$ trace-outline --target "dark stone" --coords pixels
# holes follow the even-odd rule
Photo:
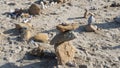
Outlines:
[[[79,68],[88,68],[87,65],[79,65]]]

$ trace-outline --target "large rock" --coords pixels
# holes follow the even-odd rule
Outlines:
[[[89,32],[93,32],[97,30],[98,30],[97,26],[93,25],[86,25],[85,28],[86,31]]]
[[[29,7],[28,12],[29,10],[29,14],[34,15],[39,15],[40,13],[40,8],[37,4],[33,4]]]
[[[46,43],[48,42],[49,38],[47,33],[38,33],[38,34],[34,36],[34,40]]]
[[[58,63],[58,64],[62,65],[61,64],[63,65],[69,62],[73,62],[74,60],[75,55],[76,51],[75,46],[74,48],[72,44],[71,46],[71,42],[70,44],[67,40],[67,42],[65,42],[59,45],[55,45],[55,52],[57,57]]]
[[[72,40],[76,38],[75,33],[74,35],[73,31],[68,31],[66,32],[57,34],[51,41],[50,43],[51,45],[63,43],[63,42]]]
[[[79,26],[79,24],[75,23],[71,23],[73,24],[60,24],[55,27],[62,32],[73,30],[77,29]]]

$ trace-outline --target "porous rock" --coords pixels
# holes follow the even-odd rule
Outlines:
[[[60,24],[55,27],[62,32],[73,30],[77,29],[79,26],[79,24],[75,23],[71,23],[73,24]]]
[[[34,36],[34,40],[46,43],[48,42],[49,38],[47,33],[38,33],[38,34]]]
[[[29,7],[28,12],[29,10],[29,14],[34,15],[39,15],[40,13],[40,8],[37,4],[33,4]]]
[[[66,41],[66,42],[56,45],[55,49],[56,57],[57,55],[58,64],[63,65],[67,63],[68,62],[73,62],[74,61],[74,57],[76,52],[75,46],[74,48],[73,46],[70,42]]]

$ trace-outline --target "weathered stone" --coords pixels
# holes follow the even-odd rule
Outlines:
[[[93,25],[95,26],[91,25],[86,25],[85,28],[86,31],[89,32],[94,32],[94,31],[98,30],[97,26]]]
[[[73,30],[77,29],[79,26],[79,24],[75,23],[71,23],[73,24],[60,24],[55,27],[62,32]]]
[[[18,29],[19,30],[23,28],[30,29],[34,28],[32,26],[32,24],[28,23],[21,23],[19,24],[15,24],[15,29]]]
[[[46,43],[48,42],[49,38],[47,33],[38,33],[38,34],[34,36],[34,40]]]
[[[76,38],[75,33],[74,35],[73,31],[68,31],[66,32],[57,34],[51,41],[50,43],[51,45],[63,43],[63,42],[72,40]]]
[[[36,48],[35,48],[29,52],[31,55],[42,57],[54,57],[55,59],[55,55],[56,56],[54,51],[52,50],[54,49],[51,49],[45,46],[40,46]]]
[[[31,31],[29,30],[25,30],[27,29],[23,30],[23,34],[22,32],[21,37],[24,41],[28,41],[32,38]]]
[[[28,12],[29,10],[29,14],[34,15],[39,15],[40,13],[40,8],[37,4],[33,4],[29,7]]]
[[[63,65],[69,62],[73,62],[74,61],[74,57],[76,52],[75,46],[74,48],[73,45],[67,41],[68,42],[65,42],[59,45],[55,45],[55,52],[57,57],[58,63],[58,64],[62,65],[61,64]]]

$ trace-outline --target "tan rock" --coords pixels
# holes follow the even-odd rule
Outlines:
[[[73,24],[60,24],[55,27],[62,32],[73,30],[77,29],[79,26],[79,24],[75,23],[71,23]]]
[[[62,65],[61,64],[63,65],[67,63],[68,62],[73,62],[74,60],[75,55],[76,51],[75,47],[73,47],[73,46],[70,42],[66,41],[68,42],[65,42],[59,45],[55,45],[55,52],[57,57],[58,63],[58,64]]]
[[[15,29],[23,29],[21,28],[33,29],[32,24],[28,23],[22,23],[18,24],[15,24]]]
[[[49,38],[47,33],[38,33],[38,34],[34,36],[34,40],[46,43],[48,42]]]
[[[31,31],[29,30],[24,30],[22,34],[21,33],[21,37],[22,37],[24,41],[28,41],[32,38]]]
[[[37,4],[33,4],[29,7],[28,12],[29,10],[29,14],[34,15],[39,15],[40,13],[40,8]]]
[[[97,30],[98,30],[97,26],[93,25],[86,25],[85,28],[86,31],[89,32],[93,32]]]

